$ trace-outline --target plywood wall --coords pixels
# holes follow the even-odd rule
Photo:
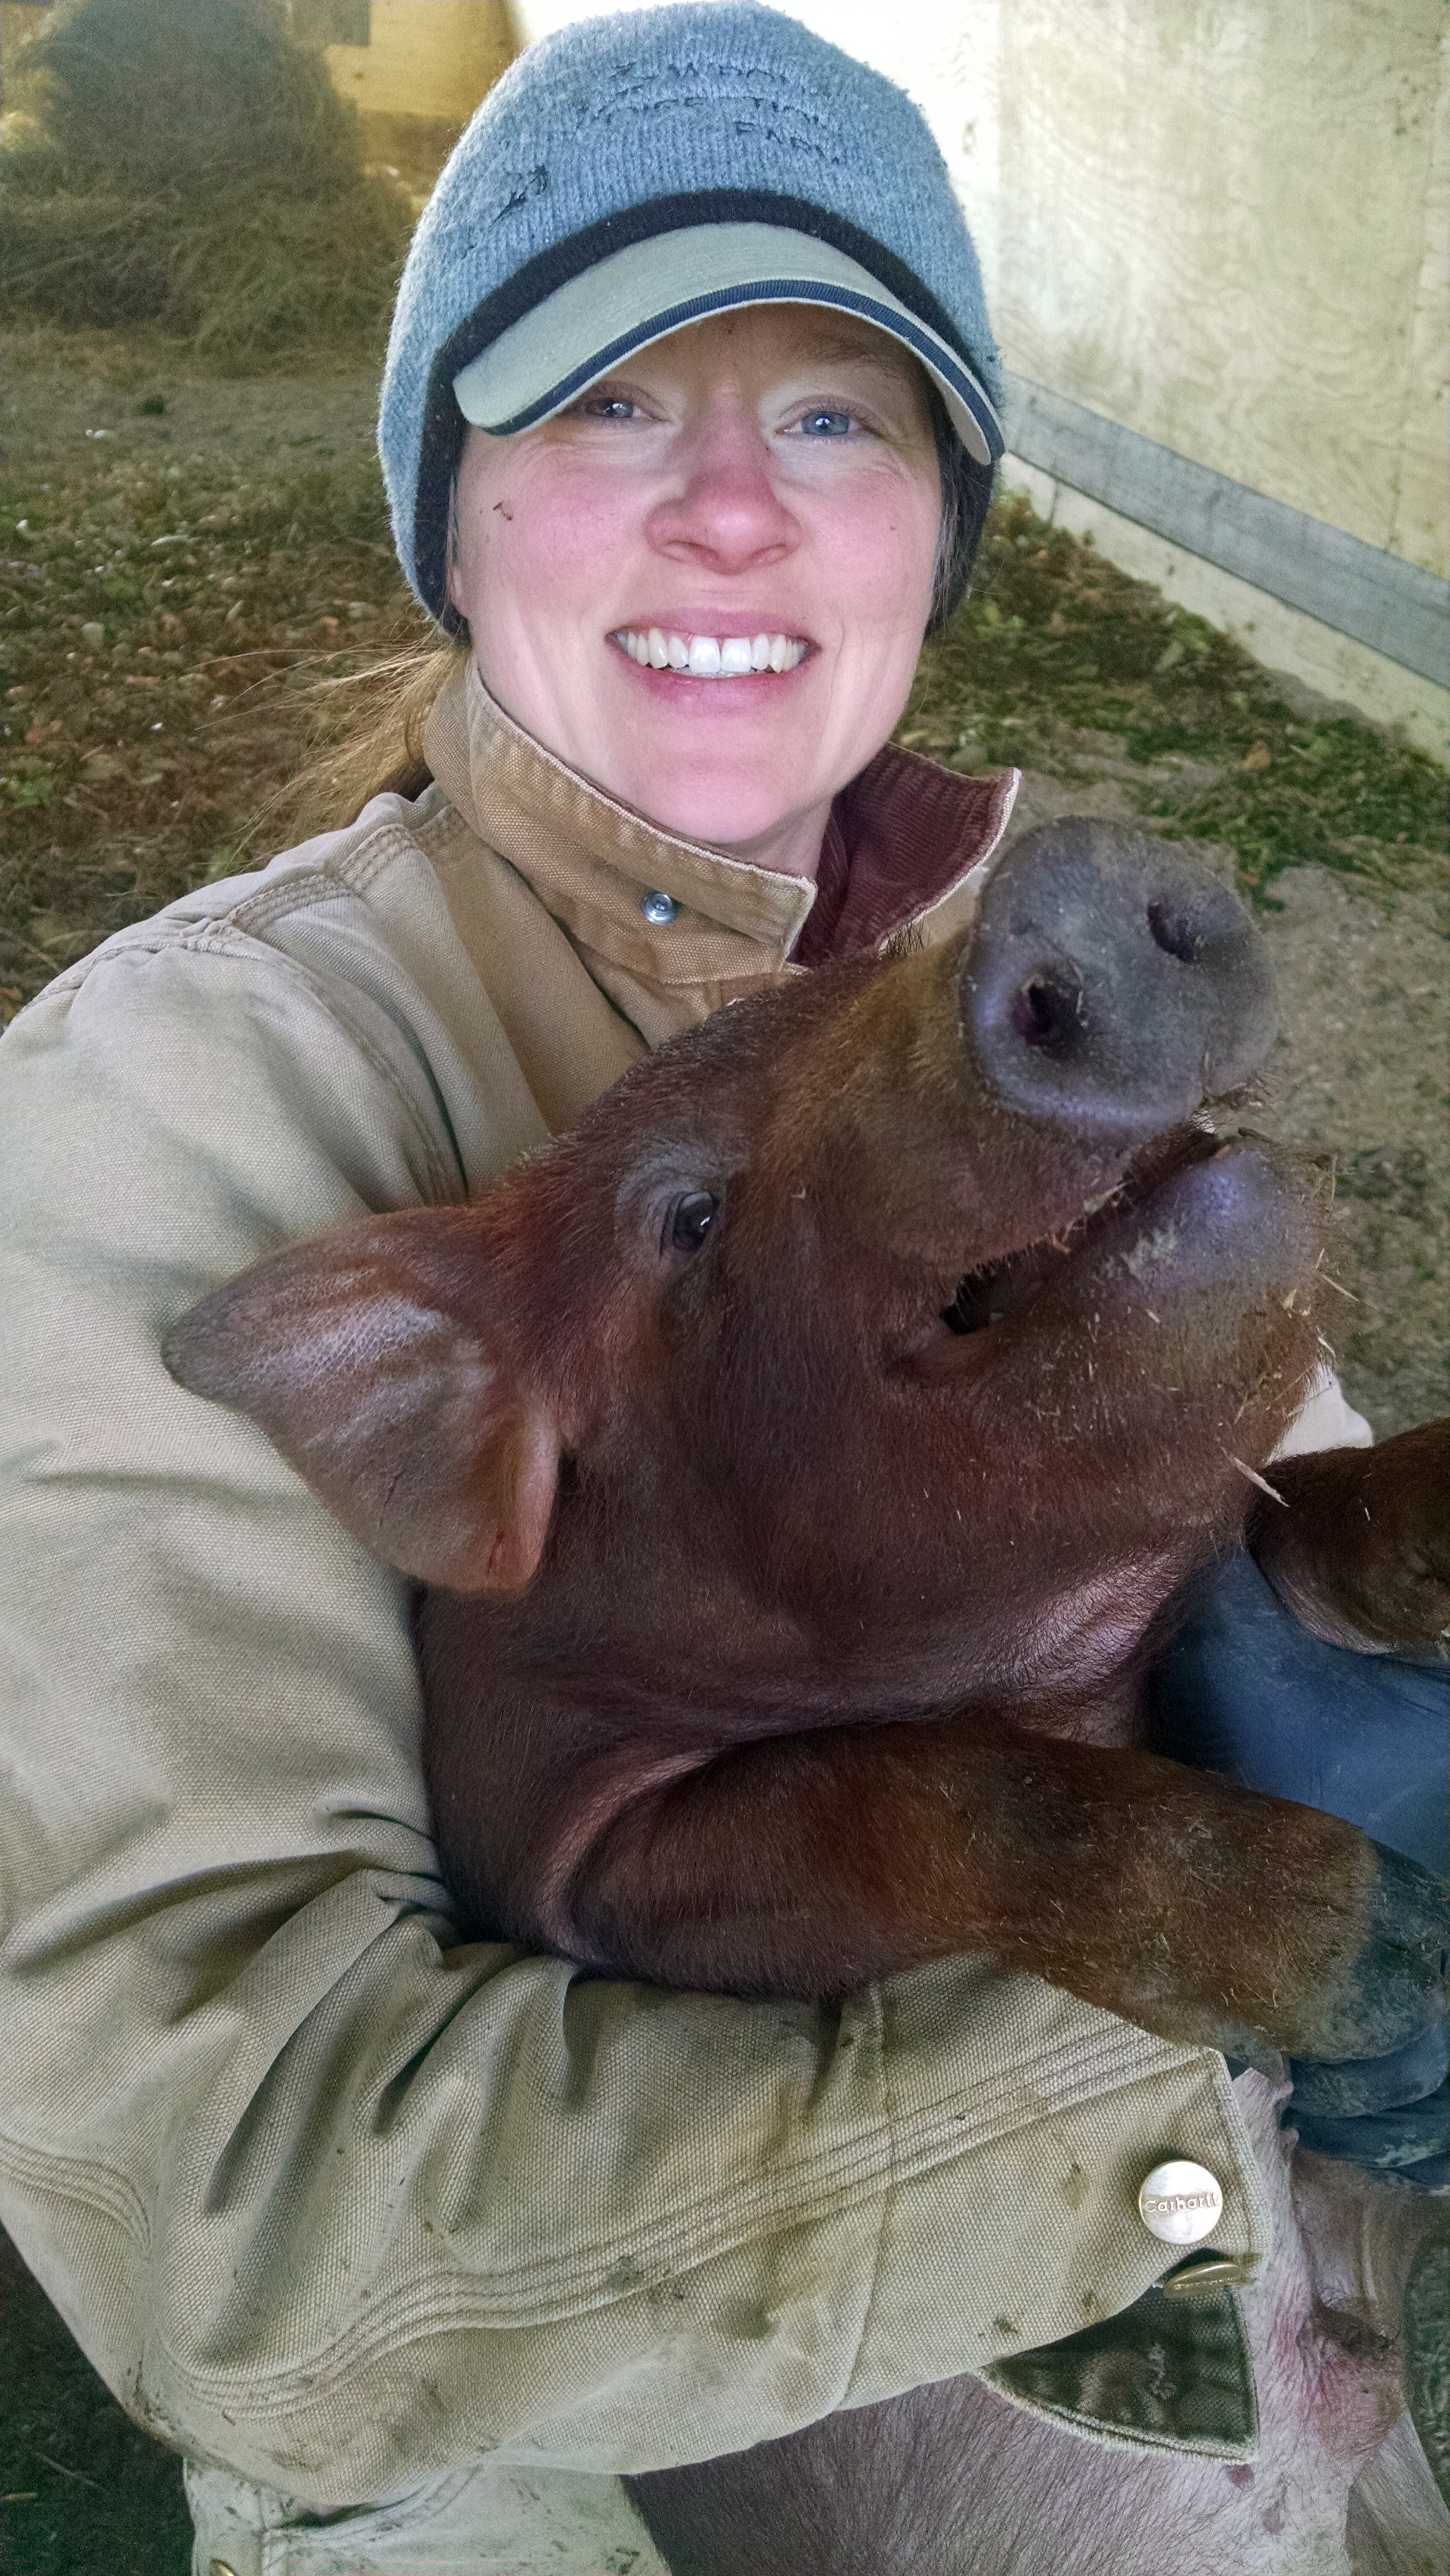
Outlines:
[[[956,176],[969,211],[991,206],[993,309],[1006,358],[1016,371],[1243,483],[1436,573],[1446,572],[1446,13],[1441,0],[993,0],[966,0],[948,70]]]

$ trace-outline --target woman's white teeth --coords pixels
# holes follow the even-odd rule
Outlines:
[[[641,666],[686,671],[698,678],[730,678],[769,670],[778,674],[796,668],[807,650],[805,640],[780,633],[722,637],[696,635],[688,638],[653,627],[647,630],[617,630],[613,639]]]

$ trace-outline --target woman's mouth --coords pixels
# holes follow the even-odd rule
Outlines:
[[[617,629],[607,639],[642,668],[672,672],[695,679],[722,680],[754,677],[766,673],[783,674],[796,668],[811,648],[807,639],[780,632],[743,635],[682,634],[653,626],[646,629]]]

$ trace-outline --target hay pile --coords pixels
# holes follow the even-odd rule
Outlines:
[[[9,96],[17,109],[3,155],[7,210],[0,270],[10,311],[73,327],[156,325],[225,371],[251,369],[278,351],[376,337],[385,321],[410,228],[410,212],[384,181],[365,172],[357,115],[332,89],[320,58],[291,44],[278,11],[257,0],[69,0],[18,58]]]

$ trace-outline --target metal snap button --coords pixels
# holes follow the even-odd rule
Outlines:
[[[1189,2256],[1160,2279],[1157,2286],[1165,2295],[1175,2299],[1191,2297],[1203,2291],[1245,2285],[1247,2269],[1244,2259],[1212,2248]]]
[[[675,920],[679,908],[676,901],[660,890],[647,890],[640,898],[639,909],[646,920],[656,926],[666,926]]]
[[[1172,2159],[1155,2166],[1145,2178],[1138,2193],[1139,2214],[1146,2228],[1159,2239],[1176,2244],[1197,2244],[1213,2232],[1223,2215],[1224,2199],[1219,2182],[1209,2169],[1189,2159]]]

